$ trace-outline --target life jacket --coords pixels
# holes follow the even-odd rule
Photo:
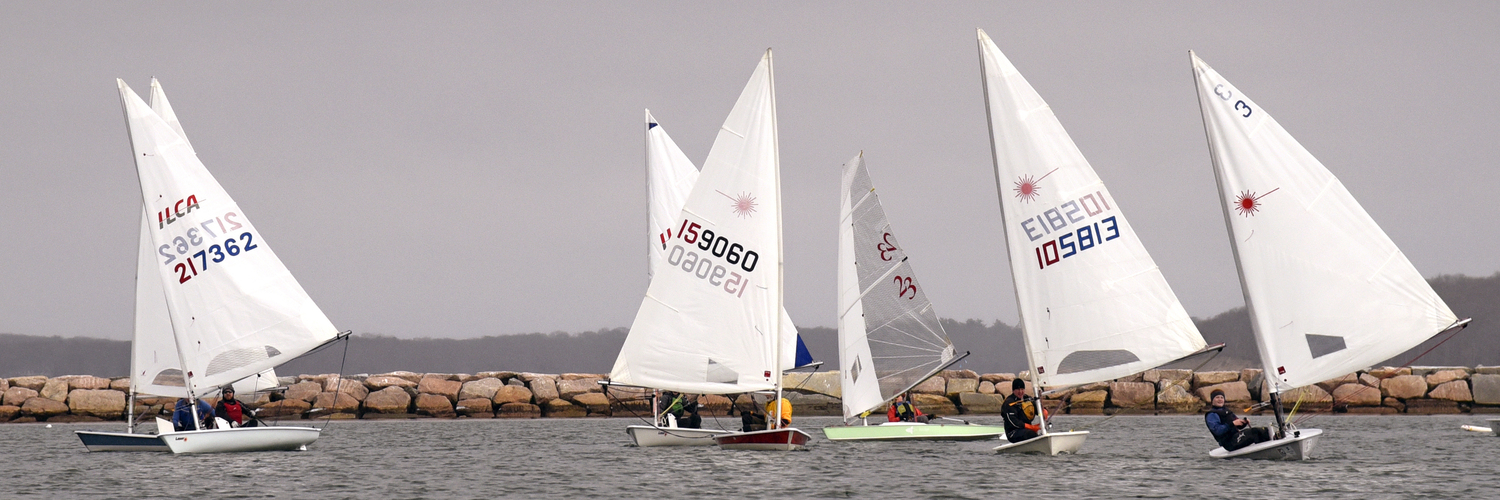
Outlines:
[[[1230,431],[1223,434],[1214,434],[1214,438],[1222,444],[1235,435],[1233,421],[1238,417],[1225,407],[1211,408],[1205,415],[1205,425],[1208,425],[1208,415],[1217,415],[1220,423],[1229,427]],[[1212,426],[1210,427],[1211,434],[1213,432]]]
[[[897,416],[900,421],[911,421],[915,419],[915,415],[911,405],[909,402],[899,402],[894,404]]]
[[[222,401],[228,415],[227,420],[239,424],[243,423],[243,407],[237,399],[232,401]]]

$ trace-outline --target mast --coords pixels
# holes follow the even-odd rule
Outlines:
[[[1005,222],[1004,189],[999,173],[998,151],[996,142],[993,116],[989,95],[989,81],[985,61],[984,43],[985,35],[982,29],[976,29],[980,59],[982,90],[985,102],[986,118],[992,155],[992,168],[995,173],[997,200],[1002,214],[1001,221]],[[1025,334],[1026,322],[1024,318],[1024,308],[1021,303],[1019,291],[1015,295],[1018,318],[1028,362],[1028,370],[1031,374],[1035,403],[1038,410],[1038,415],[1042,415],[1041,404],[1041,389],[1037,367],[1029,341],[1029,337]],[[1014,290],[1015,284],[1020,278],[1014,265],[1010,264]],[[1006,239],[1006,248],[1009,253],[1008,231],[1001,230],[1002,238]],[[1047,434],[1045,417],[1039,435]]]
[[[646,108],[644,117],[646,122],[645,131],[643,136],[644,150],[644,165],[646,173],[645,179],[646,183],[647,200],[648,210],[646,211],[647,217],[648,235],[654,230],[651,223],[652,199],[653,195],[652,190],[652,175],[650,165],[650,157],[651,153],[650,140],[650,134],[652,118],[650,111]],[[648,238],[647,259],[648,281],[654,273],[653,265],[652,243]]]
[[[782,407],[783,377],[781,362],[782,327],[779,315],[784,306],[784,252],[782,228],[782,218],[779,152],[779,137],[775,101],[774,78],[774,67],[772,59],[772,52],[769,47],[766,52],[767,74],[771,104],[772,141],[773,149],[773,177],[775,186],[776,214],[776,235],[777,257],[775,287],[774,341],[772,350],[774,383],[776,390],[776,417],[775,428],[779,428],[782,420]]]
[[[1218,196],[1220,200],[1226,231],[1230,239],[1232,253],[1248,316],[1260,348],[1263,365],[1262,370],[1268,377],[1263,379],[1267,386],[1274,410],[1277,426],[1274,438],[1279,439],[1285,435],[1285,420],[1279,396],[1278,385],[1268,378],[1274,371],[1265,369],[1270,365],[1266,359],[1268,355],[1261,340],[1265,334],[1261,332],[1258,322],[1253,320],[1257,316],[1240,257],[1239,242],[1233,231],[1232,220],[1228,207],[1230,202],[1226,197],[1220,154],[1214,144],[1204,103],[1203,86],[1201,82],[1200,69],[1194,61],[1195,54],[1189,49],[1190,66],[1194,81],[1195,90],[1200,108],[1200,114],[1211,159]]]

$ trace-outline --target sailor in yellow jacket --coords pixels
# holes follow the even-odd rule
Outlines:
[[[769,401],[766,406],[766,415],[768,421],[774,419],[777,414],[776,406],[779,401],[780,404],[780,424],[777,428],[790,427],[793,411],[792,404],[783,398]]]

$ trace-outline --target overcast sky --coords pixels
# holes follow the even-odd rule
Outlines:
[[[1500,3],[1362,2],[1111,3],[553,2],[294,2],[248,3],[10,2],[0,22],[0,275],[0,332],[126,339],[131,333],[140,194],[114,80],[122,77],[143,96],[158,76],[199,155],[334,324],[359,333],[444,337],[628,327],[646,289],[643,109],[649,109],[694,162],[701,164],[719,127],[765,48],[774,48],[785,216],[787,309],[799,326],[834,326],[839,166],[862,150],[893,225],[940,316],[1016,322],[1015,301],[1005,257],[980,84],[975,28],[985,29],[1052,108],[1112,193],[1191,315],[1204,318],[1243,304],[1212,175],[1187,53],[1190,48],[1256,101],[1338,176],[1423,274],[1490,275],[1500,269],[1495,189],[1500,188]]]

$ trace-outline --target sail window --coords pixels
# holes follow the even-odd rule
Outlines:
[[[245,366],[269,358],[271,352],[280,352],[269,345],[264,347],[234,349],[215,356],[210,362],[207,367],[205,376],[211,376]]]
[[[1083,350],[1074,352],[1068,355],[1059,363],[1057,374],[1077,373],[1141,361],[1137,356],[1126,350]]]
[[[707,382],[720,383],[736,384],[739,379],[738,373],[724,365],[709,358],[707,362],[705,379]]]
[[[1318,358],[1345,349],[1346,345],[1343,337],[1339,336],[1312,334],[1304,334],[1313,358]]]
[[[159,386],[186,387],[185,386],[182,370],[174,368],[170,368],[161,371],[153,377],[151,384]]]

